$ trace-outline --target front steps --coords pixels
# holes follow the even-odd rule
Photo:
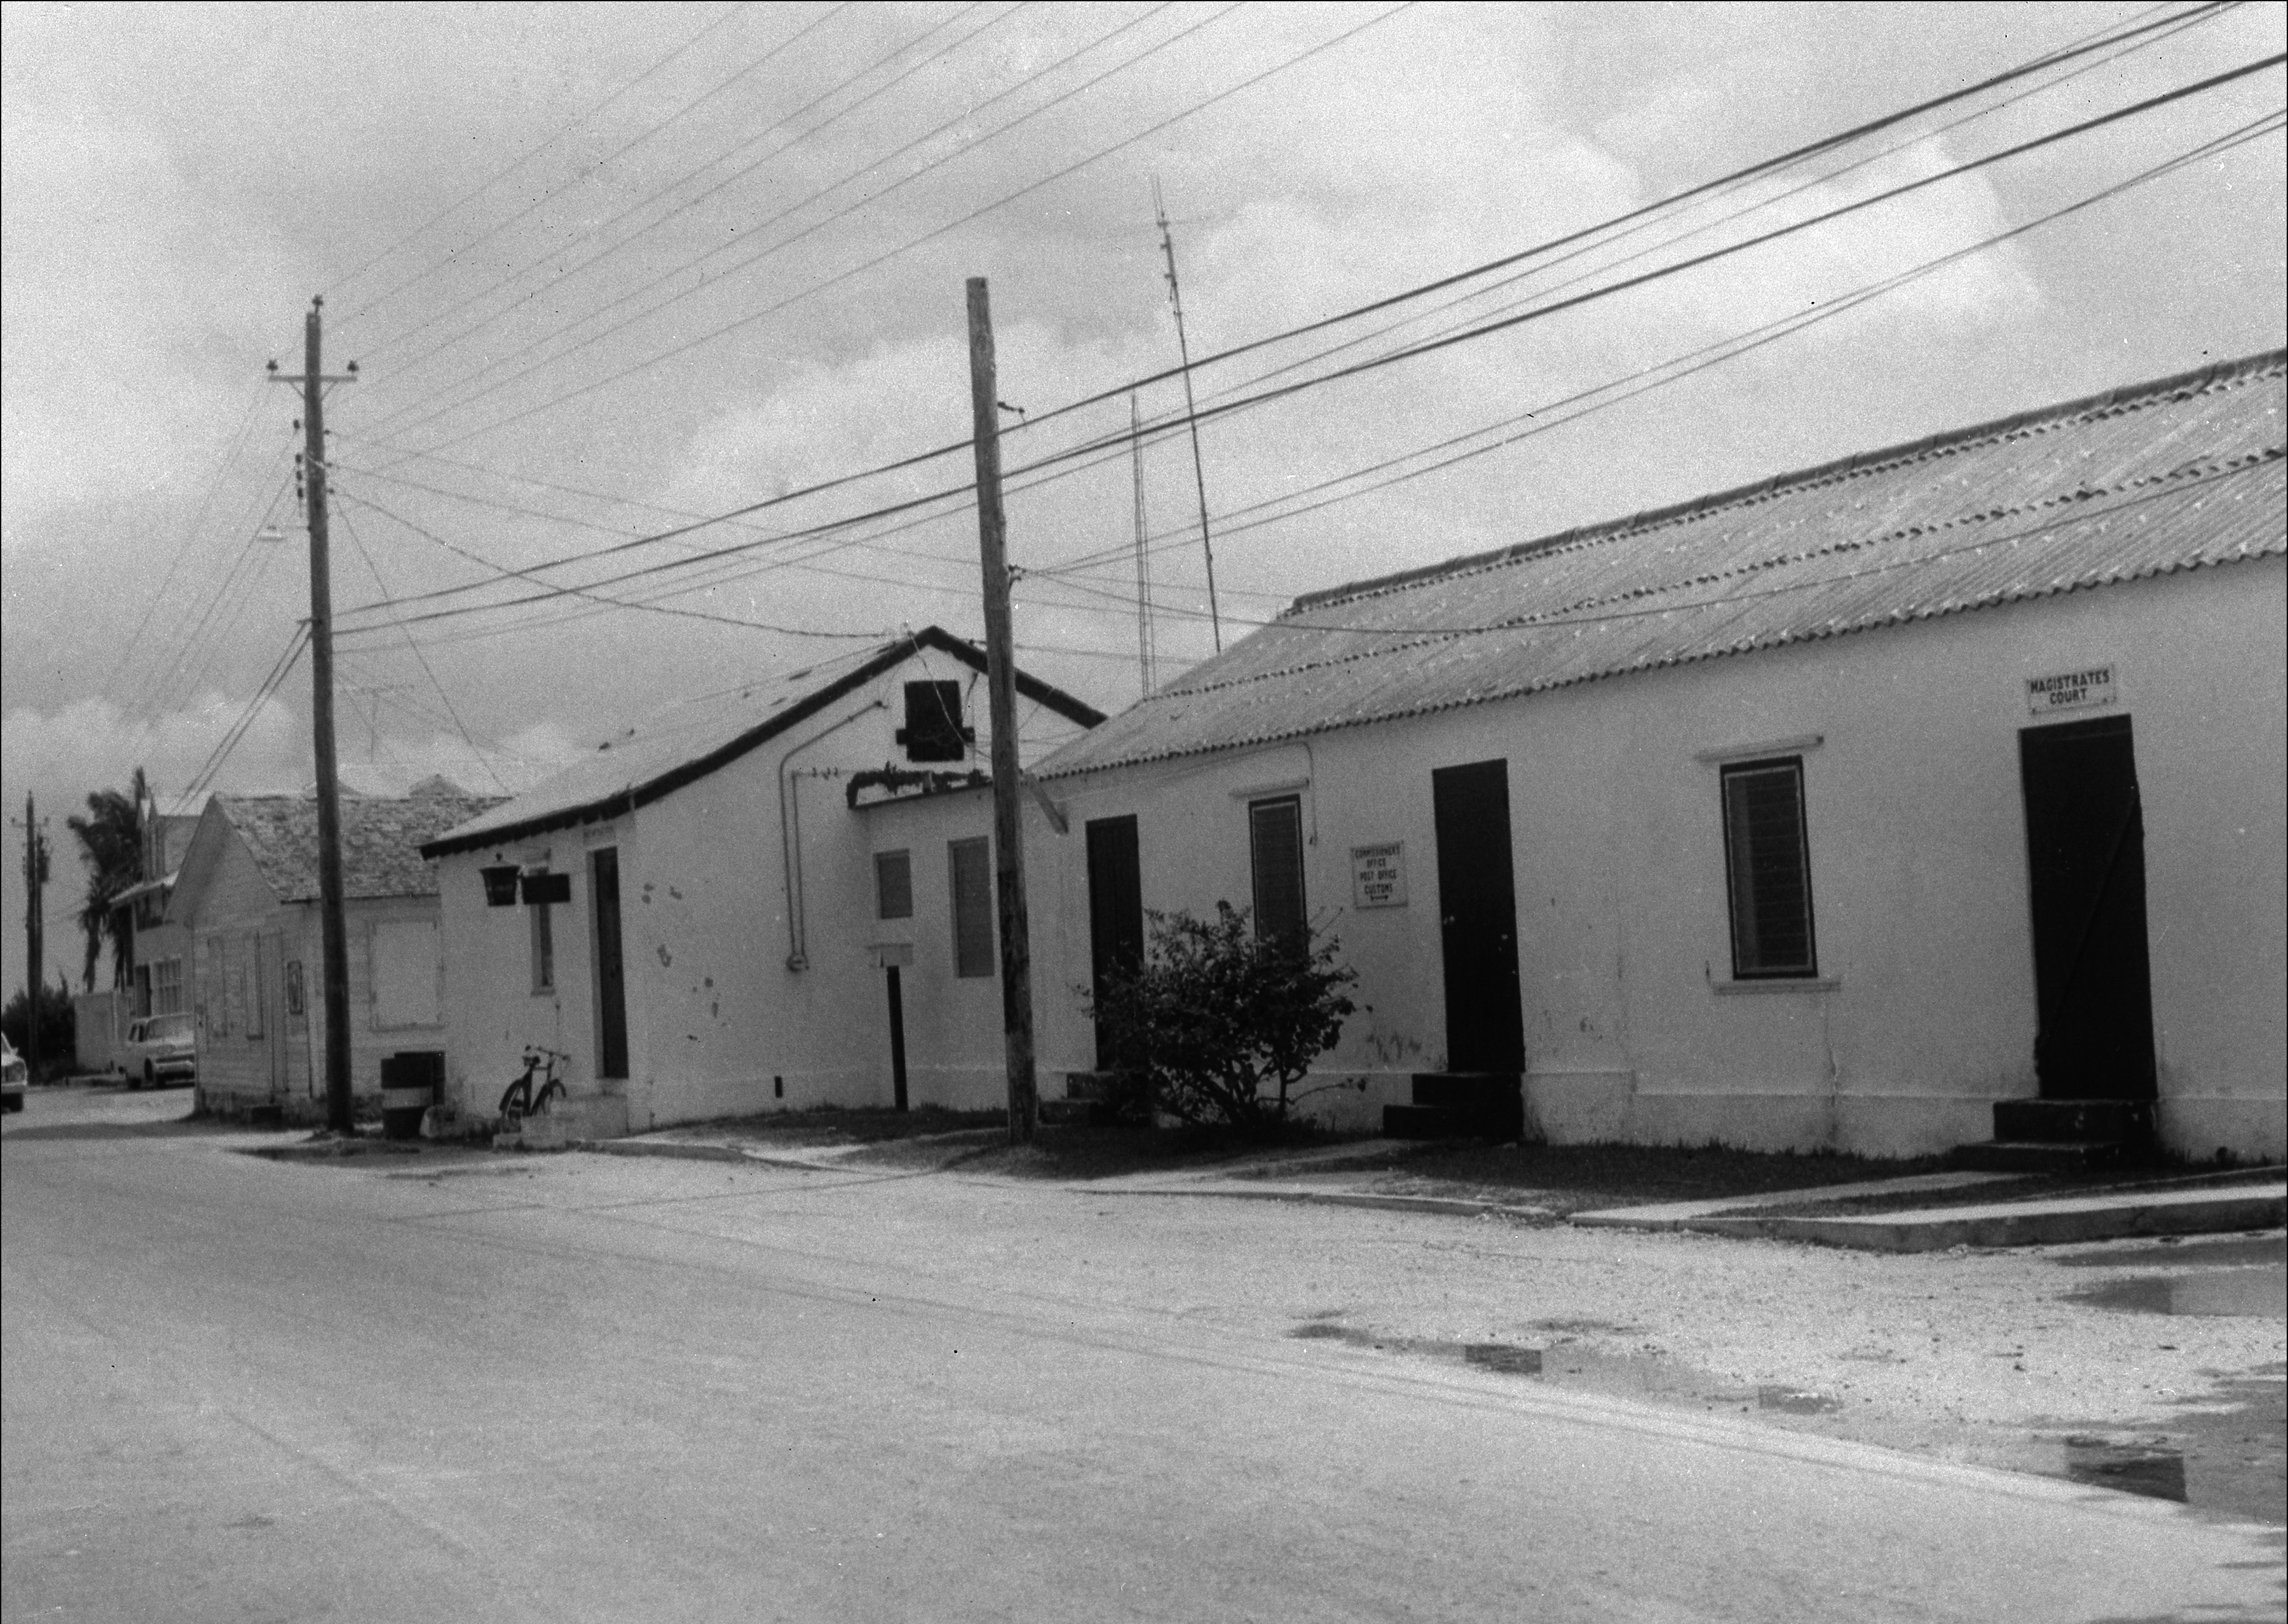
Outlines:
[[[2102,1170],[2137,1164],[2150,1158],[2154,1144],[2151,1102],[2101,1099],[2023,1099],[1997,1102],[1993,1107],[1995,1138],[1958,1147],[1952,1158],[1957,1166],[1974,1170],[2057,1173]]]
[[[1411,1104],[1384,1106],[1384,1134],[1386,1137],[1415,1140],[1474,1137],[1504,1144],[1522,1137],[1523,1114],[1521,1073],[1445,1072],[1413,1074]]]

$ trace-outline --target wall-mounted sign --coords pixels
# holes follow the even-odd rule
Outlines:
[[[1402,842],[1352,847],[1355,907],[1362,909],[1404,906],[1408,902]]]
[[[2111,705],[2117,701],[2115,670],[2110,664],[2092,665],[2076,670],[2031,678],[2026,683],[2030,713],[2038,716]]]

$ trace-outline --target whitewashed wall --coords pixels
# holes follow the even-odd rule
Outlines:
[[[2033,963],[2017,734],[2028,723],[2025,679],[2101,661],[2116,665],[2142,786],[2161,1133],[2188,1155],[2283,1156],[2288,877],[2284,875],[2284,568],[2276,558],[1612,680],[1440,716],[1347,730],[1297,745],[1049,782],[1073,820],[1070,840],[1035,843],[1035,961],[1045,1068],[1086,1069],[1093,1039],[1068,988],[1088,978],[1084,820],[1138,813],[1145,906],[1199,910],[1249,900],[1246,799],[1294,785],[1304,797],[1307,903],[1362,973],[1357,1013],[1316,1080],[1339,1085],[1316,1102],[1329,1119],[1366,1126],[1446,1059],[1430,777],[1434,767],[1507,758],[1530,1116],[1551,1137],[1919,1153],[1990,1136],[1992,1102],[2035,1093]],[[1821,984],[1731,992],[1718,770],[1702,753],[1813,733],[1824,741],[1803,753]],[[1403,841],[1411,899],[1402,909],[1352,907],[1350,848]]]
[[[902,843],[914,848],[918,965],[905,975],[912,1102],[972,1104],[989,1067],[993,1100],[1000,1090],[998,981],[989,978],[951,983],[943,866],[946,840],[990,826],[985,795],[936,796],[907,806],[852,811],[845,800],[849,772],[905,761],[896,741],[905,681],[959,675],[978,738],[961,770],[985,763],[989,743],[982,686],[943,661],[908,662],[727,766],[617,819],[456,854],[438,860],[445,953],[449,1082],[465,1113],[489,1118],[528,1042],[571,1052],[574,1093],[624,1097],[630,1129],[777,1109],[889,1104],[892,1098],[884,975],[869,962],[868,945],[888,939],[874,917],[873,851]],[[618,847],[631,1065],[624,1084],[598,1081],[589,852],[605,844]],[[572,902],[556,908],[556,987],[544,994],[531,991],[528,910],[485,906],[479,868],[499,860],[572,873]],[[799,877],[791,891],[783,833],[798,821]],[[790,968],[798,936],[803,968]]]

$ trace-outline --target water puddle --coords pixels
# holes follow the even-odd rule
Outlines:
[[[1505,1374],[1545,1378],[1559,1385],[1621,1396],[1693,1404],[1703,1409],[1760,1410],[1793,1415],[1822,1415],[1842,1411],[1845,1401],[1834,1396],[1792,1385],[1737,1386],[1656,1355],[1614,1354],[1576,1345],[1561,1335],[1547,1347],[1491,1342],[1464,1342],[1391,1335],[1339,1323],[1332,1315],[1323,1315],[1292,1327],[1285,1335],[1295,1340],[1337,1343],[1374,1351],[1458,1360],[1468,1367]],[[1596,1321],[1564,1321],[1567,1329],[1604,1326]],[[1560,1322],[1536,1322],[1537,1329]]]
[[[2288,1266],[2211,1269],[2191,1273],[2131,1277],[2109,1281],[2065,1295],[2064,1300],[2113,1311],[2179,1316],[2288,1319]]]
[[[1757,1406],[1760,1409],[1794,1414],[1817,1414],[1836,1413],[1844,1407],[1839,1398],[1813,1390],[1784,1386],[1760,1385],[1757,1390]]]
[[[2074,1437],[2064,1440],[2063,1475],[2077,1482],[2152,1498],[2184,1502],[2188,1500],[2185,1458],[2182,1451],[2158,1445],[2117,1444],[2099,1438]]]

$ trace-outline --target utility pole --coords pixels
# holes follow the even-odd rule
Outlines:
[[[28,793],[22,826],[26,835],[24,873],[27,887],[26,939],[27,942],[27,1073],[36,1078],[41,1057],[41,1010],[44,1001],[44,922],[42,889],[49,875],[49,855],[42,820],[36,816],[34,795]]]
[[[330,383],[355,381],[354,361],[346,374],[330,378],[322,373],[322,296],[314,298],[306,318],[305,373],[298,379],[282,377],[272,361],[273,380],[303,385],[307,520],[310,549],[310,640],[314,671],[313,734],[317,794],[327,1122],[331,1130],[346,1135],[353,1128],[350,1007],[333,692],[327,482],[328,467],[322,416],[323,387]]]
[[[1034,1137],[1037,1092],[1029,975],[1029,919],[1025,892],[1020,804],[1020,761],[1012,626],[997,436],[998,415],[994,343],[986,278],[972,277],[965,283],[973,396],[973,441],[988,661],[1000,964],[1005,1026],[1009,1142],[1029,1144]]]
[[[1208,507],[1206,503],[1196,410],[1171,227],[1156,177],[1153,182],[1156,220],[1162,231],[1166,273],[1179,345],[1206,574],[1206,581],[1215,653],[1221,650],[1219,614],[1218,608]]]

